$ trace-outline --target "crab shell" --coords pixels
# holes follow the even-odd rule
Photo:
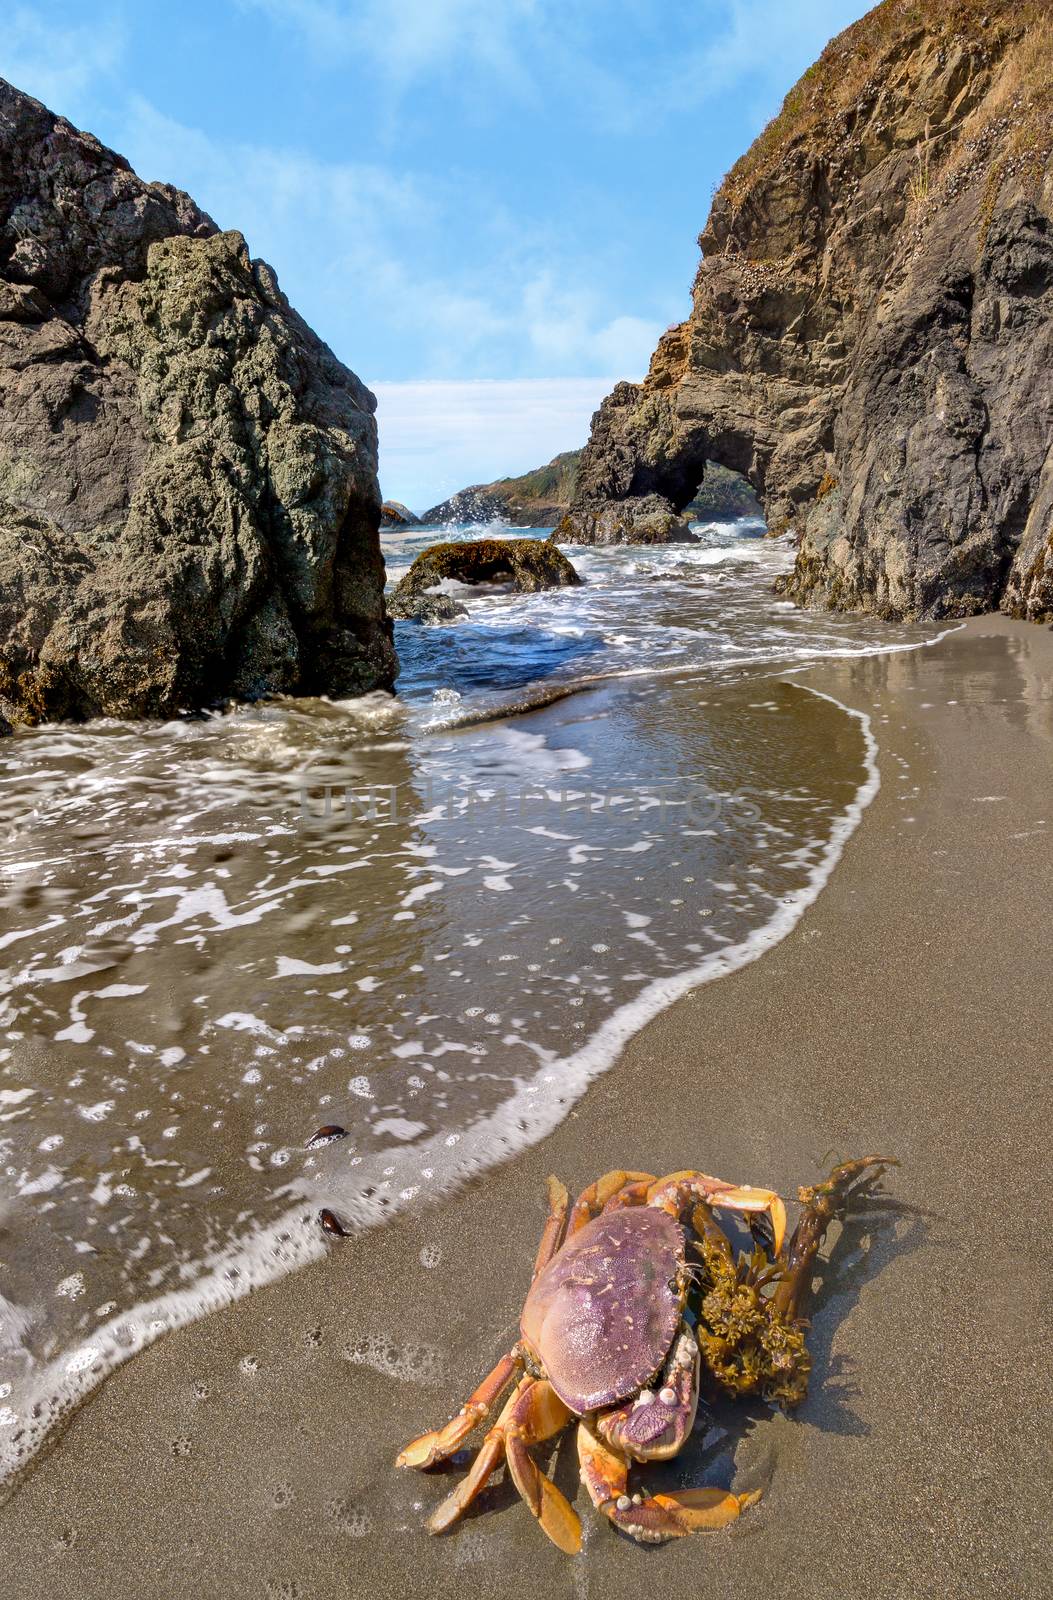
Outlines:
[[[579,1417],[629,1398],[646,1386],[660,1370],[681,1324],[686,1236],[676,1220],[663,1211],[646,1206],[620,1209],[597,1217],[571,1237],[532,1284],[520,1319],[523,1342],[567,1407]]]

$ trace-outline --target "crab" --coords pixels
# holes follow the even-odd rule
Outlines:
[[[786,1210],[776,1192],[728,1183],[691,1170],[662,1177],[618,1169],[587,1187],[572,1207],[563,1183],[548,1179],[548,1214],[521,1318],[520,1339],[496,1364],[449,1423],[410,1442],[397,1458],[398,1468],[429,1468],[456,1453],[514,1384],[462,1482],[427,1519],[430,1532],[444,1533],[462,1518],[502,1462],[543,1531],[564,1553],[577,1554],[581,1546],[581,1522],[566,1498],[532,1458],[531,1447],[550,1441],[576,1420],[580,1474],[594,1506],[622,1533],[648,1544],[728,1526],[760,1496],[712,1487],[647,1495],[630,1487],[630,1464],[675,1457],[692,1433],[702,1393],[760,1397],[791,1407],[805,1397],[809,1370],[804,1316],[814,1261],[831,1220],[896,1161],[873,1155],[839,1165],[824,1183],[797,1192],[804,1209],[785,1250]],[[738,1257],[714,1213],[722,1209],[745,1214],[755,1246]]]

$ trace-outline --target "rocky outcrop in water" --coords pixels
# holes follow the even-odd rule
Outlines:
[[[427,524],[465,526],[496,521],[511,526],[555,528],[571,506],[577,486],[582,449],[561,454],[545,466],[522,476],[469,487],[425,513],[421,520]],[[761,508],[751,488],[742,477],[715,463],[707,463],[704,479],[693,500],[684,509],[683,517],[701,520],[720,520],[761,515]]]
[[[570,503],[576,479],[580,451],[568,451],[557,456],[545,466],[520,476],[469,486],[423,514],[422,520],[425,524],[466,526],[496,522],[522,527],[552,527]]]
[[[387,600],[388,615],[396,620],[411,621],[426,625],[435,625],[458,621],[469,615],[467,607],[454,599],[451,595],[443,593],[399,593],[396,589]]]
[[[585,540],[635,536],[636,522],[680,515],[709,457],[746,474],[761,498],[772,530],[790,532],[800,545],[787,593],[803,603],[909,618],[960,616],[998,607],[1035,620],[1053,619],[1053,22],[1049,5],[1003,0],[887,0],[833,42],[788,97],[782,112],[723,183],[706,226],[690,318],[661,339],[644,384],[619,384],[597,415],[563,536]]]
[[[381,506],[380,518],[382,526],[395,527],[417,526],[421,520],[402,503],[390,500],[384,500]]]
[[[534,592],[550,588],[578,585],[581,581],[572,564],[552,542],[530,538],[517,539],[483,539],[474,541],[439,543],[419,554],[392,593],[390,604],[392,615],[412,615],[411,603],[449,581],[467,585],[508,585],[517,592]]]
[[[278,692],[352,694],[392,684],[397,666],[383,609],[374,399],[291,309],[268,265],[251,259],[241,234],[222,231],[182,192],[138,179],[123,159],[0,79],[0,710],[15,722],[97,716],[164,716],[224,699]]]

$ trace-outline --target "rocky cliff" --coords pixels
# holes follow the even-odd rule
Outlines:
[[[887,0],[835,40],[788,97],[782,112],[722,183],[703,234],[691,316],[661,339],[644,384],[619,384],[595,419],[563,537],[632,539],[664,519],[672,527],[710,457],[744,473],[760,495],[773,531],[787,530],[800,545],[788,593],[803,603],[873,612],[891,618],[939,618],[998,608],[1038,620],[1053,619],[1053,124],[1053,4],[1002,0]]]
[[[468,487],[424,514],[423,523],[466,525],[500,520],[514,526],[554,527],[569,509],[574,498],[583,450],[562,453],[546,466],[521,476]],[[759,515],[761,509],[749,485],[740,476],[714,463],[708,463],[698,494],[685,509],[684,516],[707,520]]]
[[[469,486],[423,514],[421,522],[434,525],[470,525],[495,521],[526,527],[552,527],[569,505],[575,488],[580,451],[576,450],[559,454],[545,466],[520,476]]]
[[[241,234],[222,231],[185,195],[165,185],[142,183],[121,158],[0,79],[0,710],[13,720],[154,715],[273,692],[352,694],[393,683],[396,664],[383,608],[374,398],[292,311],[269,266],[251,259]]]

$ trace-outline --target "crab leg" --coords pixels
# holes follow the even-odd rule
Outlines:
[[[603,1207],[603,1213],[632,1206],[641,1206],[646,1204],[648,1191],[655,1181],[654,1175],[648,1174],[635,1181],[628,1183],[613,1194]]]
[[[654,1182],[653,1176],[645,1173],[615,1169],[607,1173],[583,1190],[577,1199],[571,1212],[568,1228],[568,1236],[572,1235],[606,1207],[623,1189],[641,1182],[649,1184]]]
[[[524,1376],[508,1399],[494,1426],[487,1433],[466,1476],[452,1493],[444,1499],[427,1520],[426,1527],[434,1534],[445,1532],[459,1520],[485,1487],[490,1477],[505,1458],[505,1429],[517,1400],[533,1381],[529,1376]]]
[[[429,1518],[427,1525],[432,1533],[444,1532],[456,1523],[481,1492],[495,1469],[504,1457],[518,1491],[550,1539],[565,1553],[575,1554],[580,1550],[581,1531],[578,1517],[557,1487],[541,1472],[529,1453],[529,1447],[557,1435],[574,1418],[547,1382],[524,1378],[489,1432],[466,1478]]]
[[[396,1458],[396,1467],[425,1469],[434,1465],[456,1452],[478,1425],[488,1417],[497,1401],[521,1368],[521,1359],[514,1351],[504,1355],[462,1406],[458,1414],[442,1428],[422,1435],[405,1447]]]
[[[741,1495],[713,1488],[665,1493],[647,1497],[638,1493],[630,1495],[628,1485],[629,1464],[626,1458],[602,1442],[586,1421],[579,1423],[577,1439],[581,1476],[594,1504],[620,1530],[640,1542],[657,1543],[699,1531],[716,1531],[726,1526],[761,1497],[757,1491]]]
[[[791,1323],[801,1317],[811,1292],[813,1264],[830,1223],[855,1195],[879,1179],[887,1167],[898,1165],[894,1157],[870,1156],[841,1164],[824,1183],[810,1188],[802,1187],[798,1194],[805,1207],[788,1246],[785,1271],[776,1288],[773,1298],[773,1311],[783,1319]]]
[[[575,1418],[548,1382],[543,1380],[534,1383],[517,1395],[505,1429],[505,1445],[509,1470],[517,1489],[550,1540],[567,1554],[578,1554],[581,1544],[581,1523],[575,1512],[556,1485],[542,1472],[529,1453],[529,1446],[555,1437]]]
[[[687,1171],[672,1174],[656,1182],[648,1192],[647,1203],[663,1210],[677,1219],[691,1202],[700,1199],[713,1208],[726,1208],[749,1214],[764,1212],[770,1215],[773,1238],[773,1254],[778,1255],[781,1250],[786,1227],[786,1211],[782,1199],[772,1191],[747,1185],[736,1186],[699,1172]]]
[[[567,1229],[569,1196],[565,1186],[554,1175],[547,1178],[546,1189],[549,1206],[549,1212],[538,1249],[533,1274],[535,1279],[549,1262],[561,1246]]]
[[[486,1419],[502,1394],[522,1367],[522,1359],[516,1348],[502,1357],[471,1395],[454,1418],[442,1428],[422,1435],[402,1450],[396,1460],[396,1467],[425,1469],[431,1467],[456,1452],[478,1425]],[[556,1178],[550,1176],[547,1186],[549,1213],[542,1235],[534,1270],[535,1278],[544,1268],[561,1245],[566,1224],[569,1199],[566,1189]]]
[[[643,1389],[633,1401],[598,1415],[594,1427],[599,1437],[617,1453],[640,1461],[669,1459],[680,1452],[694,1425],[699,1399],[700,1355],[698,1343],[686,1324],[682,1325],[654,1388]]]

